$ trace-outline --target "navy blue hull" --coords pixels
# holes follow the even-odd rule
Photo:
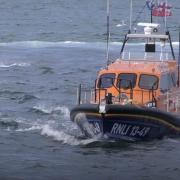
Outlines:
[[[95,135],[101,134],[113,139],[142,140],[147,140],[156,138],[160,138],[164,136],[169,134],[169,129],[161,125],[150,123],[145,122],[144,119],[139,119],[126,117],[122,117],[118,117],[109,119],[98,119],[95,117],[87,118],[87,120],[91,127],[91,129]]]
[[[107,105],[105,113],[99,113],[98,107],[94,105],[89,106],[89,109],[86,105],[82,105],[75,108],[71,111],[71,119],[77,123],[85,135],[91,137],[94,135],[104,135],[108,137],[108,138],[130,140],[149,140],[157,138],[161,138],[164,136],[180,136],[180,121],[179,117],[173,115],[165,112],[155,110],[157,109],[147,108],[147,109],[136,107]]]

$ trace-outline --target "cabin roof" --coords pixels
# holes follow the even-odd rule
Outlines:
[[[127,37],[130,38],[148,38],[157,39],[161,39],[168,40],[169,39],[168,35],[154,34],[127,34]]]
[[[116,61],[108,66],[108,68],[103,70],[102,73],[108,72],[111,73],[118,73],[122,72],[131,73],[136,73],[153,74],[160,75],[160,74],[174,70],[176,66],[175,65],[175,61],[169,61],[163,62],[159,61],[155,62],[139,61],[129,61],[117,59]]]

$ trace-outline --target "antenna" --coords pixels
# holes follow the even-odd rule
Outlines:
[[[180,24],[179,26],[179,48],[178,61],[178,82],[177,80],[178,84],[177,82],[178,87],[180,87]]]
[[[165,18],[164,16],[165,20],[165,31],[167,28],[167,16],[166,12],[167,0],[166,0],[165,5]]]
[[[180,24],[179,26],[179,54],[178,59],[180,64]]]
[[[109,43],[110,37],[109,24],[110,19],[109,16],[110,16],[109,9],[109,0],[107,0],[107,50],[106,54],[107,62],[107,67],[109,64]]]
[[[132,3],[133,5],[132,0],[130,2],[130,20],[129,24],[130,22],[129,26],[130,32],[132,28],[132,15],[133,7]]]

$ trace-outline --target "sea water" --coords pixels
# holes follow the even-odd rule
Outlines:
[[[55,179],[60,180],[81,179],[126,180],[133,179],[140,180],[163,179],[178,180],[180,177],[180,140],[166,137],[161,140],[156,140],[151,142],[135,143],[115,142],[115,141],[95,139],[88,139],[84,138],[76,124],[70,121],[70,110],[76,103],[76,90],[79,83],[81,83],[93,86],[97,71],[106,65],[106,2],[102,0],[18,0],[0,0],[0,179],[15,180],[37,179],[44,180]],[[112,0],[110,8],[110,27],[111,31],[110,58],[118,57],[124,33],[129,29],[128,14],[129,16],[129,1]],[[167,24],[172,34],[173,44],[177,55],[178,45],[178,31],[180,11],[179,0],[170,1],[173,7],[173,16],[167,18]],[[139,15],[144,5],[145,1],[139,0],[134,2],[133,17],[133,21]],[[138,21],[143,21],[148,19],[149,11],[145,8],[146,15],[141,17]],[[135,50],[144,45],[139,42]],[[123,21],[125,25],[117,27]]]

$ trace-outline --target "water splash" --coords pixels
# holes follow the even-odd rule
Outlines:
[[[103,141],[102,141],[100,137],[96,136],[92,138],[85,138],[76,124],[70,121],[70,112],[68,107],[64,106],[49,106],[46,104],[41,103],[33,108],[37,109],[42,112],[48,113],[47,116],[39,116],[38,114],[38,119],[34,119],[34,121],[31,117],[30,119],[24,118],[19,117],[14,119],[13,123],[7,124],[7,127],[5,123],[7,131],[13,131],[21,133],[36,133],[40,134],[45,137],[51,138],[51,139],[59,142],[60,143],[75,146],[97,146],[101,146]],[[59,118],[53,119],[53,118],[52,114],[57,114]],[[15,125],[17,124],[16,128],[15,128],[11,128],[12,125],[14,127],[14,123]],[[3,121],[3,125],[4,127],[4,123]]]
[[[30,131],[41,130],[42,129],[41,125],[34,125],[28,128],[20,128],[15,131],[19,132],[25,132]]]
[[[68,134],[61,130],[59,131],[52,128],[48,125],[44,125],[42,128],[41,135],[44,135],[48,137],[52,137],[55,140],[59,141],[64,144],[74,145],[78,146],[76,145],[86,145],[93,142],[98,141],[95,139],[85,139],[81,140],[72,135]]]
[[[70,121],[70,113],[68,107],[64,106],[49,106],[46,104],[42,103],[34,107],[35,110],[48,114],[46,115],[50,115],[54,114],[52,113],[59,114],[59,118],[57,119],[47,119],[43,118],[44,116],[33,121],[31,120],[33,119],[27,119],[19,118],[16,120],[19,124],[18,129],[14,130],[17,132],[25,132],[23,133],[31,132],[40,133],[41,135],[52,139],[58,141],[63,144],[71,145],[75,146],[82,145],[87,145],[97,141],[97,139],[96,138],[86,139],[82,139],[82,135],[76,124]],[[47,117],[53,118],[53,116],[49,116]]]

